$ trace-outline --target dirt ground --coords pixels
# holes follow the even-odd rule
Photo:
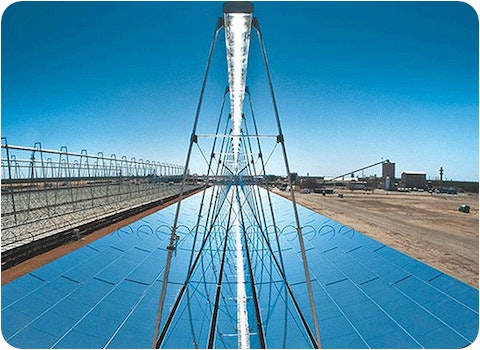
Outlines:
[[[391,192],[380,190],[371,192],[342,190],[343,198],[339,197],[338,193],[328,195],[295,193],[296,202],[371,237],[424,262],[477,288],[479,283],[479,194],[465,193],[456,195],[440,194],[432,194],[425,192]],[[470,205],[470,213],[458,212],[458,207],[463,204]],[[289,199],[290,193],[277,190],[273,191]]]

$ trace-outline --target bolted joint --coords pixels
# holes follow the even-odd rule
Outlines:
[[[252,20],[252,27],[259,31],[260,29],[258,19],[255,17],[253,17]]]
[[[223,27],[224,27],[224,18],[222,17],[218,17],[217,21],[216,30],[217,31]]]

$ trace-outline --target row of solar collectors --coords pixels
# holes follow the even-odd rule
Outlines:
[[[462,347],[473,341],[478,331],[478,291],[459,281],[366,236],[304,208],[299,207],[323,346],[333,348],[401,347]],[[151,346],[171,226],[176,206],[171,206],[69,254],[2,287],[2,329],[4,337],[11,345],[21,348],[102,348],[147,348]],[[247,229],[252,269],[267,346],[274,348],[303,348],[312,346],[275,263],[283,260],[287,280],[302,313],[312,328],[312,321],[302,262],[293,219],[291,201],[272,195],[279,243],[268,214],[267,227],[262,228],[269,237],[270,247],[259,230]],[[206,347],[214,301],[225,231],[213,229],[162,345],[175,348]],[[198,194],[182,202],[178,243],[174,255],[161,325],[165,323],[177,295],[186,277],[187,268],[200,249],[199,243],[192,254],[193,232],[202,194]],[[215,347],[236,348],[236,284],[233,242],[228,241],[221,301],[217,304],[218,320]],[[259,336],[255,327],[251,326],[251,347],[259,347]],[[250,297],[248,304],[250,326],[255,324],[253,301]],[[266,191],[262,190],[262,200],[267,201]],[[254,289],[247,283],[251,295]]]
[[[299,207],[306,244],[306,251],[315,293],[316,308],[319,319],[322,345],[326,347],[361,348],[457,348],[466,346],[474,341],[478,332],[478,290],[466,284],[363,234],[321,216],[303,207]],[[293,232],[282,235],[282,242],[290,243],[291,250],[287,249],[284,254],[299,256],[299,244]],[[288,265],[287,274],[297,281],[300,288],[303,271],[301,265]],[[305,309],[309,306],[305,299],[301,299]],[[285,203],[282,199],[275,198],[275,202]],[[275,203],[277,208],[281,207],[281,203]]]
[[[149,348],[152,343],[154,324],[161,284],[160,279],[164,268],[169,236],[168,228],[163,225],[171,225],[174,214],[174,205],[151,215],[66,255],[2,287],[2,330],[4,338],[13,346],[21,348],[100,348],[104,347]],[[198,204],[198,195],[187,200],[186,210]],[[183,220],[187,224],[188,219]]]

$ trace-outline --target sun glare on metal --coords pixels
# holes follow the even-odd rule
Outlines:
[[[251,23],[252,23],[252,14],[249,8],[241,9],[234,9],[237,11],[246,11],[244,12],[226,12],[228,11],[235,11],[226,7],[224,17],[227,58],[229,87],[230,92],[232,127],[233,165],[234,172],[237,173],[239,169],[239,156],[241,128],[246,81],[246,74],[247,70]]]

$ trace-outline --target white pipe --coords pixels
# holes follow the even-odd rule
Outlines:
[[[249,328],[248,322],[247,299],[245,285],[245,276],[244,265],[243,250],[241,236],[240,217],[239,194],[238,191],[234,202],[234,209],[236,214],[235,221],[235,231],[236,253],[237,286],[237,317],[238,339],[238,349],[250,349]],[[239,187],[234,187],[233,190],[237,191]]]

